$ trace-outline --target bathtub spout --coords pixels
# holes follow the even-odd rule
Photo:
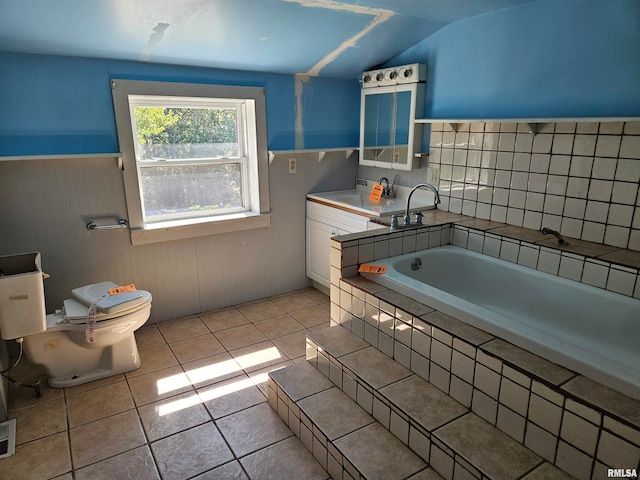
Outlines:
[[[546,235],[549,234],[554,235],[557,239],[556,244],[559,245],[563,245],[565,246],[570,244],[559,234],[559,232],[546,227],[541,228],[541,233]]]

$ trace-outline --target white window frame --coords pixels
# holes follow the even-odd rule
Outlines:
[[[268,161],[266,131],[265,93],[263,88],[145,81],[112,79],[111,84],[118,137],[124,165],[124,185],[132,244],[139,245],[265,227],[270,227],[270,208],[268,184]],[[242,160],[247,169],[243,177],[247,183],[246,209],[217,215],[148,222],[144,221],[138,163],[136,159],[137,142],[133,127],[135,121],[132,115],[133,106],[144,104],[143,96],[152,102],[153,98],[172,97],[174,104],[195,104],[201,99],[203,104],[211,104],[217,100],[223,103],[228,99],[244,101],[246,106],[244,110],[244,125],[238,124],[239,135],[246,136],[246,160]]]

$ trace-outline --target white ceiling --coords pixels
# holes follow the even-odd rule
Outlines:
[[[0,0],[0,50],[16,52],[90,57],[292,74],[304,74],[334,77],[353,77],[394,57],[448,24],[466,18],[531,2],[536,0]]]

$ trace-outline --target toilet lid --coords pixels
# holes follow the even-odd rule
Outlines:
[[[133,292],[122,293],[115,295],[108,295],[108,290],[118,286],[115,283],[106,281],[81,287],[72,290],[72,299],[64,300],[64,308],[67,319],[72,323],[85,323],[91,304],[96,300],[107,294],[107,297],[101,299],[97,304],[97,313],[96,320],[100,321],[124,315],[143,307],[151,301],[151,294],[143,290],[137,290]]]

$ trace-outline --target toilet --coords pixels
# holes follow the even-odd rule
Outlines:
[[[69,387],[134,370],[140,367],[141,363],[134,334],[149,318],[152,298],[148,291],[131,289],[122,293],[108,292],[118,287],[115,283],[107,281],[80,287],[71,291],[71,298],[63,301],[63,307],[52,314],[46,315],[44,308],[43,274],[40,268],[40,252],[0,257],[0,334],[5,340],[22,338],[24,353],[32,363],[42,365],[47,373],[49,386],[58,388]],[[90,307],[95,303],[90,319]]]

